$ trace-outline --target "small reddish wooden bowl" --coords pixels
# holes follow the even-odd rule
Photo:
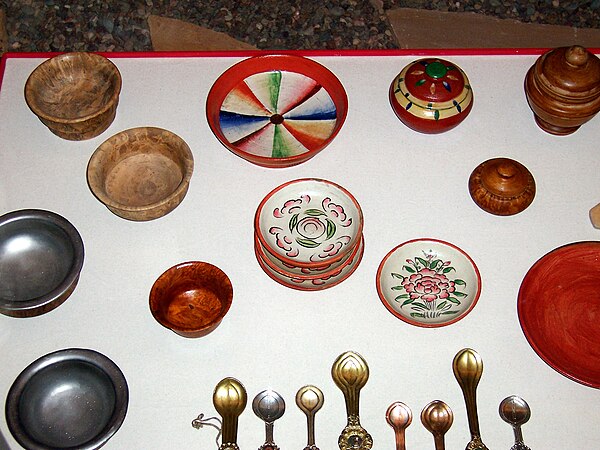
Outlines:
[[[389,95],[391,105],[398,118],[406,125],[416,131],[427,134],[435,134],[447,131],[455,127],[465,119],[471,111],[473,100],[473,93],[466,74],[456,65],[446,60],[435,58],[427,58],[415,61],[405,67],[392,82],[390,86]]]
[[[160,324],[182,336],[192,338],[202,337],[210,333],[219,325],[231,306],[233,295],[233,289],[230,280],[222,270],[215,266],[205,262],[191,261],[176,265],[167,270],[155,281],[150,292],[149,301],[151,313]]]
[[[339,132],[346,118],[348,107],[347,95],[341,83],[333,73],[319,63],[307,58],[290,55],[265,55],[246,59],[232,66],[218,78],[209,92],[206,103],[207,120],[212,131],[222,144],[235,154],[257,165],[273,168],[288,167],[307,161],[326,147]]]

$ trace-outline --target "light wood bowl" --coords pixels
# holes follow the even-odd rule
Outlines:
[[[63,54],[52,58],[39,65],[30,75],[25,86],[25,99],[32,112],[55,134],[65,139],[77,141],[89,139],[98,136],[110,126],[115,116],[122,83],[120,72],[113,63],[101,55],[83,52]]]
[[[123,131],[113,136],[100,145],[93,154],[89,162],[87,170],[88,183],[93,194],[115,214],[123,218],[136,221],[147,221],[163,216],[178,206],[186,195],[193,170],[193,155],[187,143],[172,132],[160,128],[150,127],[141,127]]]

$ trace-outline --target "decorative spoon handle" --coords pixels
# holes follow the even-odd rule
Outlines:
[[[338,439],[338,445],[341,450],[364,450],[371,449],[373,444],[372,438],[360,424],[359,415],[359,403],[360,391],[369,379],[369,369],[365,360],[359,354],[349,351],[342,354],[337,358],[332,367],[332,377],[335,383],[342,392],[345,398],[347,417],[348,422]]]
[[[239,381],[234,378],[229,377],[220,381],[215,388],[213,395],[213,403],[215,408],[222,418],[222,443],[218,450],[239,450],[237,443],[238,418],[245,408],[247,401],[247,394],[245,388]]]
[[[315,444],[315,416],[317,411],[320,410],[324,402],[324,396],[321,390],[315,386],[308,385],[299,389],[296,395],[296,404],[304,413],[307,417],[308,435],[308,443],[304,450],[320,450]]]
[[[531,450],[528,446],[521,442],[518,442],[512,446],[510,450]]]
[[[476,390],[483,371],[483,363],[479,354],[472,349],[466,348],[457,353],[453,361],[453,368],[454,374],[462,390],[466,405],[469,427],[472,438],[465,450],[488,450],[481,440],[477,411],[476,396]]]

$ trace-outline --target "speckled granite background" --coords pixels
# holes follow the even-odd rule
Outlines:
[[[179,19],[228,34],[237,39],[263,49],[382,49],[397,48],[399,44],[390,28],[386,13],[390,9],[402,7],[446,11],[470,11],[495,17],[516,19],[525,22],[565,25],[583,28],[600,28],[600,0],[582,1],[547,0],[467,0],[463,1],[427,0],[232,0],[206,1],[172,0],[101,1],[97,0],[68,1],[48,0],[25,0],[13,1],[1,0],[0,8],[6,15],[6,51],[147,51],[152,49],[147,19],[150,14]]]

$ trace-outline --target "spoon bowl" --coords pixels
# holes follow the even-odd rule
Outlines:
[[[265,422],[271,423],[282,417],[285,411],[285,403],[283,398],[276,392],[272,390],[265,390],[256,395],[253,401],[252,406],[253,410],[257,417],[258,417]]]
[[[504,421],[513,426],[520,426],[528,422],[531,416],[531,411],[529,406],[525,400],[518,396],[513,395],[504,399],[499,406],[499,412],[500,416]]]

